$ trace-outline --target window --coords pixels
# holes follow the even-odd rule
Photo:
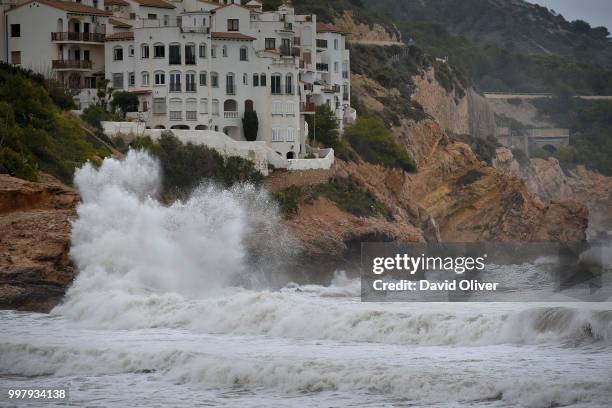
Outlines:
[[[199,57],[202,58],[206,58],[207,56],[206,49],[207,47],[205,43],[203,43],[199,45]]]
[[[172,65],[180,65],[181,63],[181,48],[180,44],[170,44],[169,47],[169,64]]]
[[[147,15],[147,19],[152,20],[157,20],[157,15],[152,13],[150,13]]]
[[[118,89],[123,89],[124,85],[123,73],[116,73],[112,74],[112,80],[113,88]]]
[[[134,47],[131,44],[128,48],[128,54],[130,57],[134,57],[135,53]]]
[[[336,62],[334,62],[334,72],[337,73],[339,72],[339,64],[336,60]]]
[[[279,74],[274,74],[272,75],[271,76],[271,93],[274,94],[280,94],[282,93],[281,84],[281,75]]]
[[[219,101],[215,99],[213,99],[212,102],[212,114],[218,116],[219,114]]]
[[[196,61],[195,44],[186,44],[185,47],[185,64],[190,65],[196,65]]]
[[[141,47],[141,58],[144,59],[148,59],[149,57],[149,45],[147,44],[142,44]]]
[[[228,19],[227,22],[227,30],[230,31],[239,31],[239,20],[237,19]]]
[[[158,71],[154,73],[155,85],[165,85],[165,73],[162,71]]]
[[[123,60],[123,48],[119,46],[113,48],[113,58],[115,61],[119,61]]]
[[[226,76],[226,94],[230,95],[234,95],[235,93],[235,87],[234,74],[229,72]]]
[[[194,72],[188,72],[185,74],[186,92],[196,92],[196,73]]]
[[[162,44],[155,44],[154,47],[154,58],[164,58],[165,56],[165,46]]]
[[[265,49],[268,50],[272,50],[276,48],[275,43],[275,38],[265,38]]]
[[[248,85],[248,74],[244,73],[246,74],[243,74],[243,85]]]
[[[21,64],[21,52],[19,51],[12,51],[11,54],[11,64],[17,65]]]
[[[166,27],[170,25],[170,16],[168,15],[164,15],[163,19],[163,23]]]
[[[273,128],[272,129],[272,142],[281,142],[283,141],[281,133],[281,128],[275,127]]]
[[[338,50],[339,46],[339,41],[338,39],[334,39],[334,49],[337,50]]]
[[[211,72],[210,78],[211,80],[211,86],[214,88],[219,88],[218,75],[216,72]]]
[[[129,15],[129,19],[131,20],[135,20],[136,18],[136,13],[130,12]]]
[[[150,72],[145,71],[141,73],[141,82],[142,86],[148,86],[150,82],[149,73]]]
[[[254,87],[258,87],[259,85],[259,75],[257,74],[253,74],[253,85]]]
[[[20,37],[20,24],[11,24],[11,37],[15,38]]]
[[[197,120],[197,113],[198,115],[197,106],[197,99],[193,98],[191,98],[186,100],[186,120],[190,121],[194,121]]]
[[[211,48],[211,56],[212,58],[216,58],[217,56],[217,47],[216,45],[212,45]]]
[[[227,47],[228,46],[224,45],[222,47],[222,55],[223,57],[227,57],[228,56]]]
[[[285,106],[285,113],[288,115],[295,115],[295,104],[292,102],[287,102]]]
[[[244,46],[240,48],[240,61],[248,61],[248,51],[247,47]]]
[[[169,116],[169,120],[182,120],[182,115],[183,107],[182,100],[177,98],[172,98],[174,99],[170,99]]]
[[[200,113],[203,114],[208,114],[208,99],[206,98],[202,98],[200,101]]]
[[[206,71],[202,71],[201,73],[200,71],[199,78],[200,86],[207,86],[207,73]]]
[[[154,98],[153,101],[153,114],[166,114],[167,109],[166,106],[166,99],[164,98]]]
[[[295,142],[295,129],[291,127],[289,127],[288,129],[287,127],[287,132],[286,141],[289,142]]]
[[[286,94],[291,95],[293,94],[293,78],[292,74],[287,74],[286,77],[285,84],[286,90]]]
[[[136,84],[136,79],[135,74],[134,72],[130,72],[128,75],[128,86],[130,87],[134,87]]]
[[[170,75],[170,92],[180,92],[181,90],[181,73],[179,72],[171,72]]]
[[[265,87],[267,85],[266,82],[266,74],[264,73],[265,74],[261,74],[260,79],[260,86]]]
[[[283,113],[283,103],[280,101],[274,101],[272,102],[271,111],[272,115],[282,115]]]

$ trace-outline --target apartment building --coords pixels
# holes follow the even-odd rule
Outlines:
[[[104,76],[104,52],[106,23],[111,14],[104,10],[102,0],[89,0],[78,3],[53,0],[34,0],[5,6],[3,49],[3,61],[23,67],[57,79],[70,88],[77,103],[87,105],[96,99],[95,85],[97,78]]]
[[[76,2],[53,0],[33,0],[5,10],[8,36],[5,40],[7,61],[56,77],[73,90],[81,109],[95,101],[95,82],[101,75],[109,79],[114,90],[126,90],[139,96],[139,111],[130,116],[152,128],[222,131],[237,141],[247,140],[241,120],[255,111],[258,119],[257,140],[264,141],[284,158],[304,157],[307,132],[306,116],[314,114],[316,105],[326,104],[335,112],[340,128],[354,120],[355,112],[350,106],[350,60],[344,33],[331,25],[317,24],[316,15],[297,15],[289,4],[272,11],[264,11],[262,3],[254,0],[242,5],[236,0],[220,1],[184,0],[83,0]]]

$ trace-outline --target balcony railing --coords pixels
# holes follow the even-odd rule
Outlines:
[[[304,103],[300,103],[300,112],[305,113],[314,113],[316,110],[316,106],[314,102],[302,102]]]
[[[95,33],[73,32],[52,32],[51,37],[52,41],[64,41],[87,42],[99,42],[104,43],[105,35],[101,33]]]
[[[88,60],[52,60],[52,69],[90,69],[92,68],[92,61]]]
[[[233,119],[238,118],[238,111],[225,111],[224,114],[224,118]]]

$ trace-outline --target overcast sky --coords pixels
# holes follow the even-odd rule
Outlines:
[[[579,19],[586,21],[594,27],[599,26],[606,26],[612,33],[612,0],[528,0],[529,2],[539,4],[553,10],[563,15],[568,21]]]

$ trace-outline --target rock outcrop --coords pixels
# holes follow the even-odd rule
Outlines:
[[[37,184],[5,175],[0,175],[0,253],[0,309],[48,311],[61,300],[67,287],[74,279],[74,270],[68,254],[70,246],[70,220],[76,216],[75,208],[79,200],[78,194],[51,177],[43,175]]]
[[[394,26],[378,24],[361,23],[355,19],[353,11],[345,11],[342,16],[335,19],[334,25],[346,33],[347,37],[350,42],[372,45],[399,45],[403,46],[401,32]]]

